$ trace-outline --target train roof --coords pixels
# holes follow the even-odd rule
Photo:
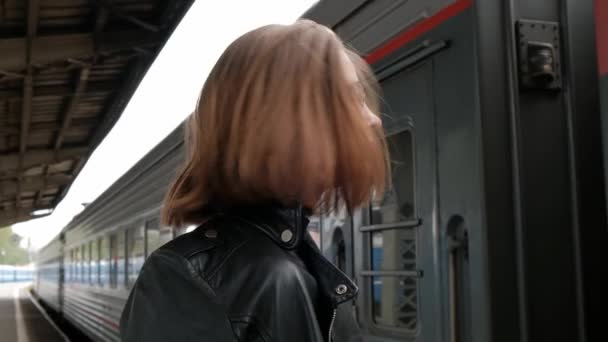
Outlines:
[[[28,1],[6,0],[0,2],[0,103],[0,227],[39,217],[34,213],[43,209],[53,209],[64,196],[91,154],[116,122],[149,67],[194,0],[158,1],[148,0],[114,1],[98,0],[94,1],[74,0],[46,1],[32,0]]]
[[[183,124],[182,123],[152,149],[80,213],[63,229],[63,232],[78,228],[88,231],[96,228],[100,221],[117,219],[124,215],[132,216],[141,210],[146,210],[157,203],[160,204],[165,190],[173,175],[179,166],[183,156]],[[147,199],[154,193],[153,199]]]
[[[179,125],[168,135],[117,180],[97,198],[87,205],[85,209],[77,215],[63,228],[61,232],[38,251],[38,259],[43,260],[55,257],[58,252],[58,245],[67,231],[79,229],[83,232],[82,238],[87,238],[88,234],[100,225],[105,226],[107,220],[119,219],[126,215],[135,215],[133,205],[146,209],[150,208],[150,201],[143,198],[150,193],[156,193],[152,202],[157,202],[164,193],[163,185],[167,185],[170,179],[160,180],[161,186],[159,186],[157,171],[163,173],[164,178],[170,177],[176,169],[183,154],[183,125]],[[132,195],[140,196],[137,201],[133,201]],[[144,188],[148,188],[146,192]]]

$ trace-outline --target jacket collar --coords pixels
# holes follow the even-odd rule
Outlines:
[[[294,208],[286,208],[275,206],[269,207],[260,207],[242,208],[238,210],[231,210],[228,214],[251,226],[256,228],[267,236],[283,249],[292,250],[296,249],[304,239],[309,221],[303,210]]]
[[[312,275],[316,278],[319,288],[324,295],[330,299],[334,307],[343,302],[353,299],[358,294],[358,286],[343,272],[322,255],[316,244],[312,239],[311,235],[306,233],[302,246],[298,249],[298,253],[308,268]]]
[[[311,273],[316,278],[320,291],[329,298],[334,306],[354,298],[358,291],[356,284],[343,272],[324,257],[307,230],[309,220],[307,210],[300,208],[289,209],[291,208],[273,207],[269,208],[258,208],[234,212],[230,215],[256,228],[268,236],[280,247],[287,250],[294,250],[303,261]]]

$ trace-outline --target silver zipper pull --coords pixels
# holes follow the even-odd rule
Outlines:
[[[334,309],[333,312],[332,317],[329,328],[328,333],[328,342],[332,342],[333,341],[332,336],[333,325],[335,321],[337,314],[337,309]]]

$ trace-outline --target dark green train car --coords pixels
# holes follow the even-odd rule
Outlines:
[[[600,105],[598,94],[598,54],[600,58],[604,107],[604,133],[608,133],[607,0],[589,0],[478,0],[340,1],[324,0],[308,11],[305,16],[332,27],[349,45],[365,56],[380,80],[383,90],[384,110],[383,119],[393,160],[394,187],[386,197],[350,219],[321,221],[321,242],[327,255],[338,262],[360,283],[361,291],[355,310],[370,341],[591,341],[608,340],[601,315],[606,303],[606,271],[601,252],[608,241],[601,142]],[[595,21],[598,26],[596,47]]]

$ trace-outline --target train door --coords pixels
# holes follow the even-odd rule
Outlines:
[[[433,61],[429,59],[413,66],[392,68],[379,74],[385,105],[383,118],[391,160],[392,176],[392,186],[381,199],[377,199],[367,208],[348,218],[345,212],[319,218],[321,234],[321,248],[325,256],[351,277],[356,277],[360,290],[356,308],[358,319],[366,335],[366,341],[401,341],[405,339],[421,341],[443,341],[441,336],[448,333],[448,326],[439,314],[446,304],[440,283],[448,280],[442,278],[444,256],[439,253],[441,243],[438,236],[437,203],[436,145],[433,82]]]
[[[357,316],[366,336],[365,341],[403,341],[434,342],[487,341],[488,314],[486,301],[485,260],[482,246],[483,234],[481,220],[479,134],[476,82],[473,0],[351,1],[347,6],[344,2],[327,0],[319,3],[304,16],[332,27],[348,45],[357,50],[373,68],[381,84],[384,107],[382,118],[392,161],[393,186],[384,197],[353,217],[352,244],[346,239],[347,252],[352,245],[354,260],[354,272],[360,288],[357,304]],[[473,333],[470,326],[473,319],[479,328]],[[469,248],[467,242],[469,238],[475,243]]]
[[[376,201],[355,220],[355,245],[359,250],[355,252],[357,274],[362,293],[358,311],[360,322],[369,335],[397,340],[440,341],[445,328],[440,315],[442,298],[439,285],[441,277],[437,235],[437,204],[435,152],[435,123],[433,91],[433,62],[429,60],[412,67],[396,67],[379,74],[385,103],[383,118],[391,160],[392,176],[392,185],[383,198]]]

